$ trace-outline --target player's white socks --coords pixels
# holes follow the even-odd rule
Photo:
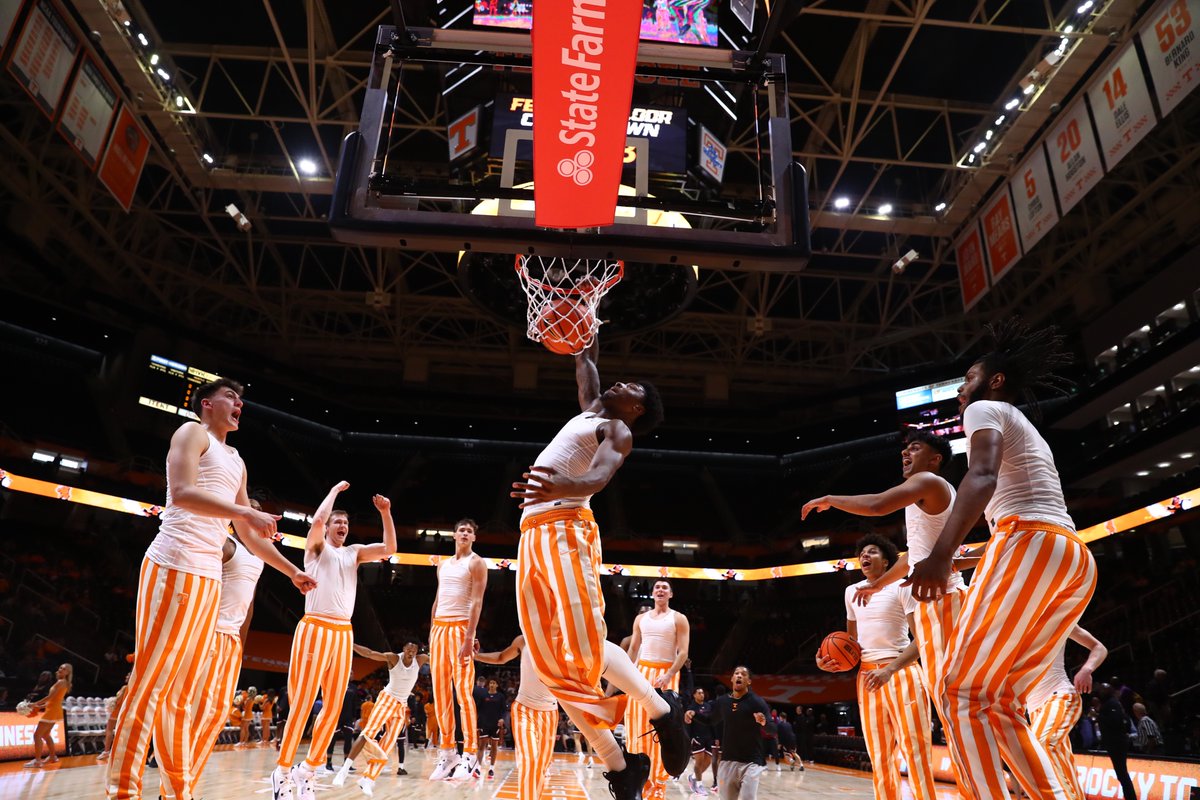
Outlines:
[[[615,643],[605,640],[603,677],[627,695],[631,701],[638,703],[648,712],[650,719],[657,719],[670,711],[670,707],[637,669],[626,652]]]

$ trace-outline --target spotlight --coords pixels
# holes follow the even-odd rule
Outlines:
[[[878,208],[878,213],[885,216],[890,214],[893,210],[893,205],[890,203],[885,203]]]
[[[152,66],[156,66],[160,60],[160,56],[156,53],[151,55],[149,62]]]
[[[1090,10],[1094,6],[1093,0],[1087,0],[1077,8],[1076,13],[1079,14],[1083,14]]]
[[[305,174],[310,175],[316,174],[318,170],[318,166],[312,159],[306,158],[302,158],[297,163],[299,171]]]
[[[980,142],[973,148],[973,152],[977,154],[982,153],[986,148],[986,142]]]
[[[1159,462],[1155,465],[1159,468],[1165,469],[1171,466],[1171,462]]]
[[[1026,83],[1022,90],[1024,95],[1028,95],[1032,94],[1035,90],[1035,85],[1032,83]]]
[[[177,108],[183,108],[185,104],[185,101],[182,95],[176,95],[175,100],[175,104]]]
[[[147,37],[142,33],[138,33],[137,36],[138,41],[140,42],[142,46],[148,46],[149,43]]]
[[[165,70],[160,67],[156,71],[159,76],[165,81],[170,81],[170,75]]]
[[[833,204],[836,209],[841,210],[848,208],[850,204],[850,199],[843,196],[835,199]]]
[[[1019,98],[1014,98],[1005,105],[1005,109],[1010,111],[1015,109],[1019,106],[1021,102]]]
[[[208,153],[204,153],[202,156],[203,161],[207,164],[212,165],[214,162],[214,158]]]
[[[995,119],[994,125],[998,127],[1005,121],[1007,115],[1001,114]]]
[[[939,213],[945,210],[947,206],[946,202],[943,201],[938,203],[934,208],[934,211]]]
[[[994,136],[994,132],[991,128],[985,132],[985,140],[990,141]]]
[[[1139,471],[1135,474],[1139,477],[1145,477],[1149,476],[1150,472],[1145,470],[1141,470],[1143,471]]]

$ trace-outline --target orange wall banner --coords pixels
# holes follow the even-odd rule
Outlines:
[[[134,195],[149,153],[150,143],[145,133],[127,106],[122,106],[113,129],[98,172],[100,179],[127,212],[132,206]]]
[[[23,759],[34,758],[33,735],[40,717],[28,717],[12,712],[0,712],[0,761]],[[51,736],[57,755],[65,755],[67,739],[65,725],[61,720],[52,727]]]
[[[753,675],[751,690],[768,702],[787,706],[849,702],[856,701],[856,673],[850,673],[811,675]],[[731,679],[727,675],[726,683]]]
[[[288,634],[250,630],[244,647],[242,666],[243,670],[254,670],[287,673],[293,636]],[[361,679],[385,664],[356,656],[353,660],[351,675],[353,679]]]
[[[613,576],[724,581],[758,581],[859,570],[857,558],[809,562],[749,569],[611,564],[602,565],[604,572]],[[87,505],[139,516],[158,517],[163,507],[134,500],[16,475],[0,467],[0,488]],[[1088,543],[1200,506],[1200,487],[1078,531],[1081,541]],[[451,556],[397,552],[387,560],[392,564],[435,568],[440,561]],[[484,558],[489,569],[516,571],[516,560],[506,558]],[[285,547],[303,550],[305,537],[280,533],[278,540]],[[283,654],[286,663],[287,650]]]

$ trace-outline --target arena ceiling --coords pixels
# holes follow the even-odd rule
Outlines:
[[[608,348],[607,365],[656,378],[672,401],[740,408],[797,406],[830,392],[885,386],[894,373],[956,363],[978,338],[982,322],[1011,314],[1075,327],[1200,238],[1196,96],[1171,114],[969,314],[963,311],[950,242],[1097,67],[1131,36],[1131,26],[1150,3],[1128,0],[1096,3],[1083,30],[1061,31],[1080,0],[777,1],[758,8],[764,50],[787,54],[794,149],[809,171],[814,257],[801,273],[781,275],[703,270],[691,308],[660,328],[623,339]],[[329,0],[185,3],[125,1],[123,7],[148,46],[123,31],[116,1],[73,0],[81,28],[99,33],[87,45],[108,63],[155,140],[132,211],[125,213],[11,81],[0,81],[0,147],[8,155],[0,179],[8,226],[0,272],[11,295],[67,305],[105,324],[135,330],[140,323],[170,324],[364,395],[385,390],[399,404],[417,402],[420,387],[444,391],[464,384],[567,392],[573,372],[512,330],[485,317],[458,289],[454,256],[347,246],[333,241],[325,221],[339,141],[357,125],[376,27],[402,17],[411,25],[437,25],[439,2],[333,2]],[[402,119],[412,175],[444,176],[447,117],[436,75],[405,84],[421,111]],[[976,167],[961,165],[1028,73],[1065,35],[1072,43],[1067,55]],[[753,119],[744,119],[729,133],[733,158],[752,156]],[[241,232],[224,209],[231,202],[248,215],[252,228]],[[899,276],[891,265],[910,248],[921,256]],[[169,82],[147,67],[148,53],[157,54]],[[315,175],[300,171],[301,159],[314,161]],[[173,102],[176,93],[188,98],[185,114]],[[843,211],[832,204],[841,195],[852,201]]]

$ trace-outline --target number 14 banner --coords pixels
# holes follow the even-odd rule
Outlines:
[[[1180,103],[1200,82],[1200,45],[1197,41],[1197,28],[1200,23],[1200,0],[1168,0],[1147,16],[1148,25],[1139,32],[1161,111],[1164,117]]]
[[[1155,126],[1156,120],[1144,74],[1141,68],[1133,42],[1130,42],[1114,64],[1098,74],[1095,81],[1087,92],[1108,170],[1112,170]]]

